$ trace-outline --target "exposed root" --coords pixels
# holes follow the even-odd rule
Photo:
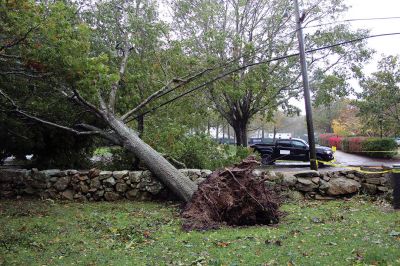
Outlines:
[[[253,169],[260,164],[252,157],[250,157],[240,163],[232,167],[216,171],[209,176],[207,180],[201,183],[191,200],[185,207],[181,215],[184,220],[183,228],[186,230],[206,230],[220,227],[221,225],[238,226],[242,225],[271,224],[277,224],[282,213],[278,210],[280,203],[279,196],[272,190],[265,185],[263,178],[256,178],[252,173]]]

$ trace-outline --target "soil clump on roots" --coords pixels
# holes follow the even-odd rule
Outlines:
[[[190,202],[186,204],[181,214],[183,221],[183,230],[205,230],[218,228],[223,225],[233,226],[266,225],[277,224],[282,213],[278,210],[281,202],[280,198],[276,191],[266,185],[264,177],[255,177],[252,172],[260,163],[253,157],[249,157],[240,163],[232,167],[216,171],[211,174],[206,181],[202,182],[193,196]]]

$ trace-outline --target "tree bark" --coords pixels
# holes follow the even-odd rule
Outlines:
[[[247,139],[247,121],[234,121],[233,125],[232,126],[234,130],[236,137],[236,145],[239,146],[247,147],[248,144]]]
[[[225,144],[225,127],[223,123],[222,128],[222,143]]]
[[[181,199],[187,202],[190,200],[193,194],[197,189],[196,184],[180,172],[156,151],[140,139],[136,132],[131,129],[125,124],[111,114],[108,114],[106,119],[110,127],[113,129],[120,139],[123,147],[131,152],[142,161],[153,174],[159,178],[161,182],[165,185]]]
[[[139,135],[140,139],[141,138],[143,137],[144,129],[144,117],[145,116],[141,115],[137,118],[137,128]]]

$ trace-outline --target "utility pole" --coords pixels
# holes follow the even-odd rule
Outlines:
[[[318,164],[317,166],[316,156],[315,143],[313,121],[312,117],[311,100],[310,96],[309,83],[307,69],[307,64],[305,55],[304,38],[302,26],[302,22],[304,19],[304,13],[302,17],[300,17],[300,14],[298,0],[294,0],[296,21],[297,33],[299,44],[299,51],[301,67],[303,84],[304,93],[305,107],[307,126],[308,140],[310,151],[310,170],[318,170]]]

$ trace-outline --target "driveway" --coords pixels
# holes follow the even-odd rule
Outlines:
[[[355,154],[351,154],[343,152],[339,150],[335,152],[335,158],[337,163],[348,166],[386,166],[390,167],[394,164],[400,164],[400,159],[393,159],[373,158],[369,157]]]

